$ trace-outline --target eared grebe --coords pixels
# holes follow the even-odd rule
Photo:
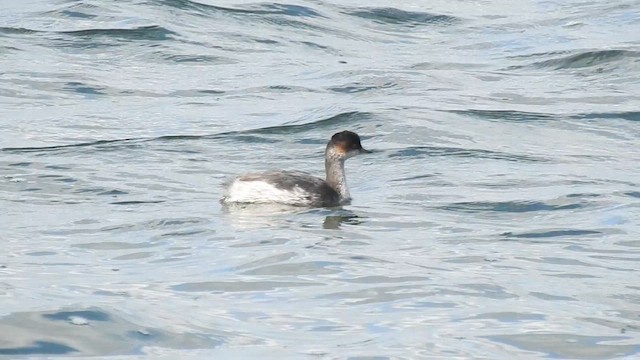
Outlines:
[[[362,147],[360,138],[356,133],[349,131],[343,131],[333,135],[326,147],[325,156],[326,181],[303,172],[291,171],[283,171],[245,174],[235,179],[230,185],[226,194],[221,200],[223,204],[240,203],[276,203],[297,206],[322,207],[329,207],[347,204],[351,200],[346,180],[344,166],[345,160],[356,155],[370,152]]]

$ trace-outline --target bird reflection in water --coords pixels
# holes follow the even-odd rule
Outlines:
[[[331,215],[325,217],[323,224],[323,228],[328,229],[340,229],[342,224],[354,225],[358,225],[363,223],[362,219],[358,216],[352,213],[349,214]]]
[[[290,215],[303,216],[302,223],[308,222],[308,216],[318,217],[324,215],[324,219],[322,223],[322,228],[334,230],[340,229],[342,225],[358,225],[363,223],[363,218],[351,211],[343,208],[324,208],[308,209],[302,210],[298,207],[274,204],[260,204],[262,205],[240,206],[223,206],[223,212],[230,215],[231,223],[236,226],[253,228],[266,225],[271,226],[281,222],[289,224],[295,222]]]

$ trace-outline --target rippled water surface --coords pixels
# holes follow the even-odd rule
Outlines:
[[[307,359],[637,359],[640,353],[640,1],[609,1],[298,1],[282,3],[202,0],[94,1],[31,0],[1,2],[0,23],[0,357],[102,357]],[[374,153],[349,160],[347,168],[353,203],[340,209],[221,208],[222,184],[237,173],[270,169],[299,169],[323,176],[323,147],[330,135],[342,129],[356,130]]]

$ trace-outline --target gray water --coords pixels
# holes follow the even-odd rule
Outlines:
[[[0,357],[66,357],[270,359],[634,359],[640,357],[640,170],[640,1],[320,1],[270,2],[198,0],[78,1],[0,1]],[[354,203],[341,209],[221,208],[224,181],[244,172],[271,169],[297,169],[323,176],[323,146],[334,131],[356,130],[374,153],[349,160],[346,167]]]

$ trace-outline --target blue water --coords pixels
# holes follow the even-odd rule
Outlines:
[[[145,1],[31,1],[0,2],[0,357],[65,357],[276,359],[634,359],[640,357],[640,35],[640,1],[430,1],[412,2],[298,1],[289,3],[169,0]],[[347,169],[353,204],[340,209],[222,208],[223,183],[239,173],[271,169],[297,169],[323,176],[322,148],[334,131],[356,130],[374,153],[349,160]]]

